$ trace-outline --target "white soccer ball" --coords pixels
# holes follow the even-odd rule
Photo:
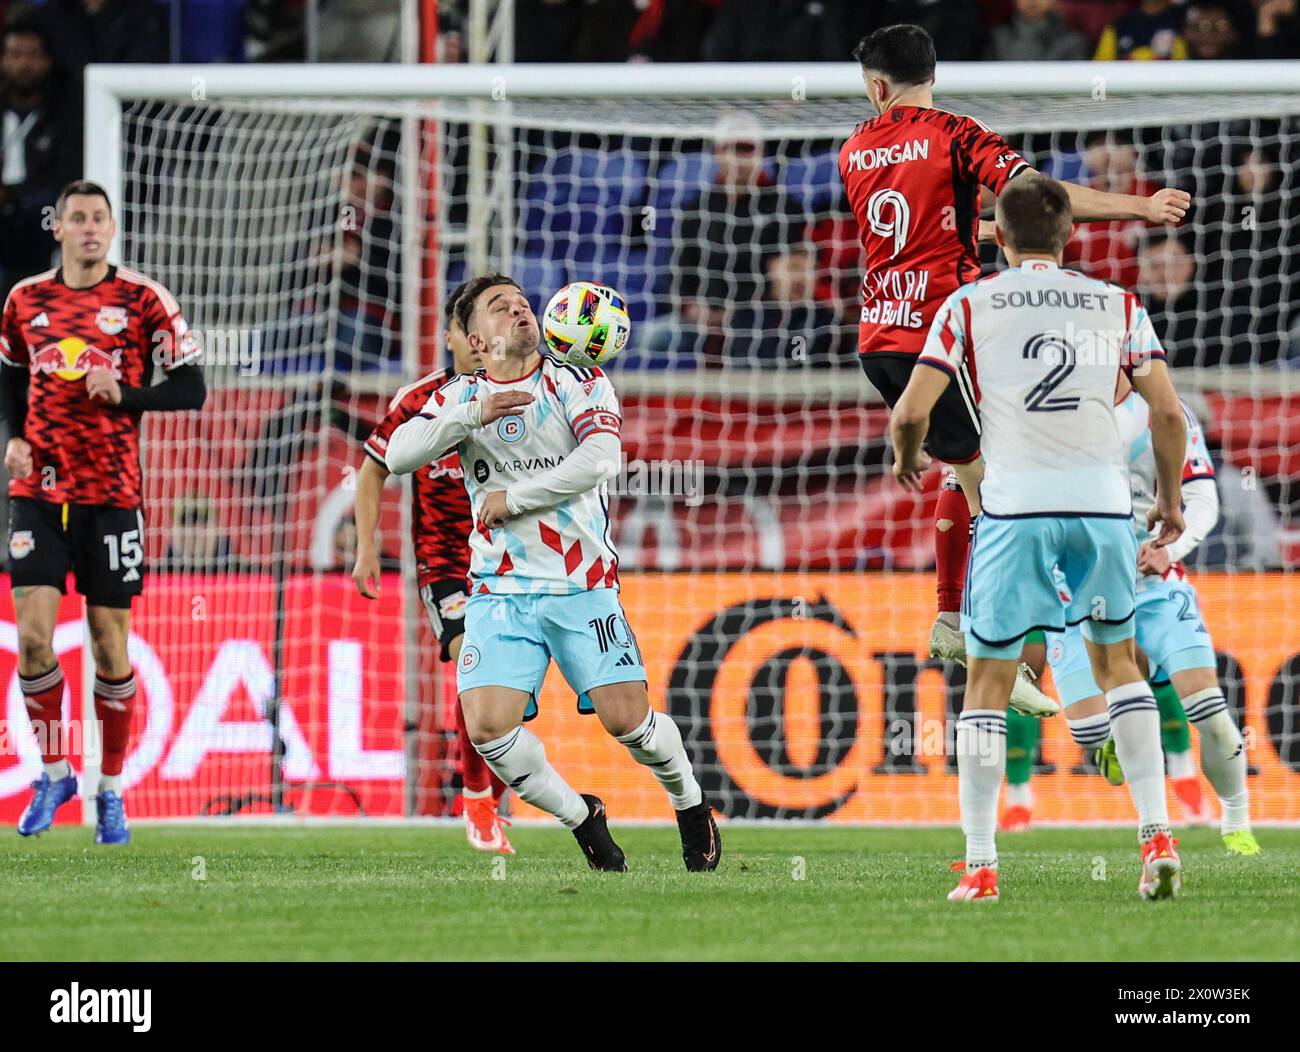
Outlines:
[[[580,366],[597,366],[606,363],[627,346],[631,325],[624,299],[612,287],[594,282],[572,282],[557,292],[546,306],[542,324],[544,338],[551,351],[568,363]]]

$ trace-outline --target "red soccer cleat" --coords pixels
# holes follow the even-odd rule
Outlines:
[[[1007,808],[1004,812],[998,827],[999,831],[1013,833],[1027,831],[1031,824],[1032,812],[1027,806],[1016,805]]]
[[[984,866],[977,871],[963,873],[958,885],[946,895],[948,900],[954,902],[996,902],[999,896],[996,870]]]
[[[1141,847],[1142,869],[1138,890],[1141,897],[1154,900],[1174,897],[1181,888],[1181,863],[1176,850],[1177,841],[1168,834],[1159,833]]]
[[[497,814],[497,800],[489,796],[480,798],[465,798],[464,814],[467,838],[471,846],[480,851],[504,854],[514,854],[515,850],[508,840],[503,826],[510,824]]]
[[[1209,825],[1213,820],[1213,815],[1205,799],[1199,778],[1193,777],[1171,780],[1174,793],[1181,805],[1185,823],[1189,825]]]

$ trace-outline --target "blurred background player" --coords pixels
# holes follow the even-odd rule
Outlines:
[[[469,557],[468,537],[473,521],[457,450],[451,450],[444,457],[421,468],[414,476],[411,513],[413,546],[417,562],[417,585],[433,632],[439,643],[441,661],[456,662],[463,639]],[[358,472],[354,506],[357,538],[356,558],[351,575],[362,597],[377,599],[382,575],[375,540],[383,486],[389,474],[384,458],[391,435],[398,426],[419,414],[431,396],[451,375],[471,373],[482,365],[478,352],[470,345],[454,314],[455,302],[465,287],[463,283],[448,298],[444,306],[446,345],[452,360],[452,373],[441,369],[400,390],[389,404],[388,412],[363,444],[367,456]],[[477,850],[514,854],[497,810],[505,788],[471,744],[459,701],[456,706],[462,773],[463,810],[468,841]]]
[[[144,545],[139,430],[141,412],[200,409],[206,394],[196,341],[169,290],[142,274],[105,261],[117,227],[104,189],[80,180],[65,187],[57,200],[53,233],[62,250],[62,266],[19,282],[10,292],[0,320],[0,413],[9,429],[4,465],[10,473],[10,578],[19,634],[19,680],[45,764],[18,830],[28,836],[49,829],[58,807],[77,793],[77,781],[67,757],[61,717],[64,676],[51,644],[69,569],[85,600],[95,670],[94,699],[102,746],[95,843],[116,844],[130,841],[121,792],[121,772],[128,745],[137,684],[127,653],[131,600],[142,592]],[[164,382],[151,387],[156,364],[165,372]]]
[[[1159,680],[1173,683],[1174,698],[1165,693],[1161,722],[1170,776],[1185,807],[1203,809],[1185,728],[1177,735],[1182,711],[1198,729],[1203,770],[1222,802],[1221,833],[1225,847],[1234,854],[1255,855],[1261,851],[1251,831],[1245,745],[1218,681],[1216,652],[1198,609],[1196,594],[1181,563],[1210,532],[1218,522],[1219,504],[1213,466],[1199,421],[1188,405],[1181,403],[1187,446],[1181,477],[1186,531],[1167,547],[1156,544],[1147,534],[1144,517],[1155,504],[1157,476],[1147,402],[1136,395],[1127,379],[1121,377],[1116,400],[1116,414],[1129,468],[1136,535],[1140,543],[1135,570],[1137,584],[1136,641],[1145,659],[1162,670]],[[1054,678],[1075,741],[1085,748],[1099,749],[1098,765],[1109,780],[1122,785],[1124,764],[1116,759],[1107,705],[1087,666],[1085,644],[1076,626],[1055,637],[1050,648]],[[1195,784],[1195,794],[1189,794],[1187,782]]]
[[[537,697],[552,657],[579,698],[579,710],[595,711],[605,729],[654,774],[669,796],[677,818],[687,870],[715,870],[721,855],[721,840],[673,718],[650,709],[641,654],[618,598],[617,553],[610,544],[606,482],[621,468],[620,408],[611,382],[600,369],[579,368],[539,351],[541,332],[524,292],[507,276],[495,273],[470,280],[455,309],[468,341],[486,358],[482,372],[454,377],[435,391],[418,416],[396,428],[388,443],[387,467],[398,473],[413,472],[458,445],[474,516],[465,639],[458,663],[458,686],[471,739],[496,774],[527,802],[556,817],[573,832],[593,870],[624,871],[627,861],[609,832],[602,800],[576,792],[547,761],[543,743],[522,725],[537,712]]]
[[[1146,524],[1163,523],[1155,547],[1175,541],[1183,529],[1180,490],[1185,451],[1184,418],[1157,338],[1146,313],[1131,293],[1059,268],[1072,225],[1068,191],[1056,181],[1032,173],[1006,189],[997,202],[996,236],[1012,268],[969,285],[948,297],[936,316],[919,363],[892,415],[896,478],[915,490],[931,461],[921,450],[931,412],[962,366],[980,378],[979,399],[988,472],[982,483],[984,507],[976,529],[962,619],[970,660],[967,688],[956,732],[962,827],[966,835],[965,871],[950,901],[996,900],[998,893],[996,830],[997,802],[1006,762],[1006,707],[1027,633],[1079,623],[1095,678],[1104,688],[1117,750],[1138,812],[1142,862],[1139,893],[1146,898],[1170,898],[1179,888],[1181,865],[1171,836],[1166,805],[1156,702],[1137,667],[1133,641],[1137,589],[1132,568],[1138,556],[1124,443],[1113,403],[1118,373],[1124,369],[1147,404],[1157,485]],[[1055,574],[1063,573],[1072,599],[1063,608]]]
[[[892,408],[904,389],[938,308],[954,290],[980,276],[978,251],[980,187],[999,195],[1012,180],[1034,170],[1004,139],[973,118],[933,108],[936,53],[930,36],[917,25],[894,25],[872,32],[855,48],[869,99],[879,115],[858,125],[840,150],[839,169],[866,253],[858,352],[867,377]],[[926,441],[928,452],[949,466],[955,479],[941,486],[935,532],[938,610],[930,641],[931,655],[946,660],[964,660],[964,643],[958,624],[972,516],[979,513],[978,486],[983,473],[975,380],[963,367],[940,397]],[[1065,182],[1075,221],[1138,219],[1157,224],[1178,223],[1190,205],[1190,196],[1178,189],[1160,189],[1148,197],[1111,193]],[[1017,694],[1030,696],[1023,678],[1016,683]],[[1034,690],[1047,712],[1057,706]]]

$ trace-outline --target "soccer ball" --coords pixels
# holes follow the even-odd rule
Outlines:
[[[630,321],[624,299],[610,286],[597,283],[580,281],[569,284],[555,294],[546,307],[542,325],[544,338],[551,351],[568,363],[588,367],[604,364],[626,347],[630,333]]]

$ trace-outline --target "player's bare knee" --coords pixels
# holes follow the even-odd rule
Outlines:
[[[52,647],[52,639],[50,634],[45,632],[41,627],[19,627],[19,660],[22,668],[33,672],[48,669],[54,664],[55,657]]]
[[[649,709],[646,686],[642,681],[612,684],[592,689],[589,693],[603,727],[612,737],[619,737],[635,731],[646,719]]]

